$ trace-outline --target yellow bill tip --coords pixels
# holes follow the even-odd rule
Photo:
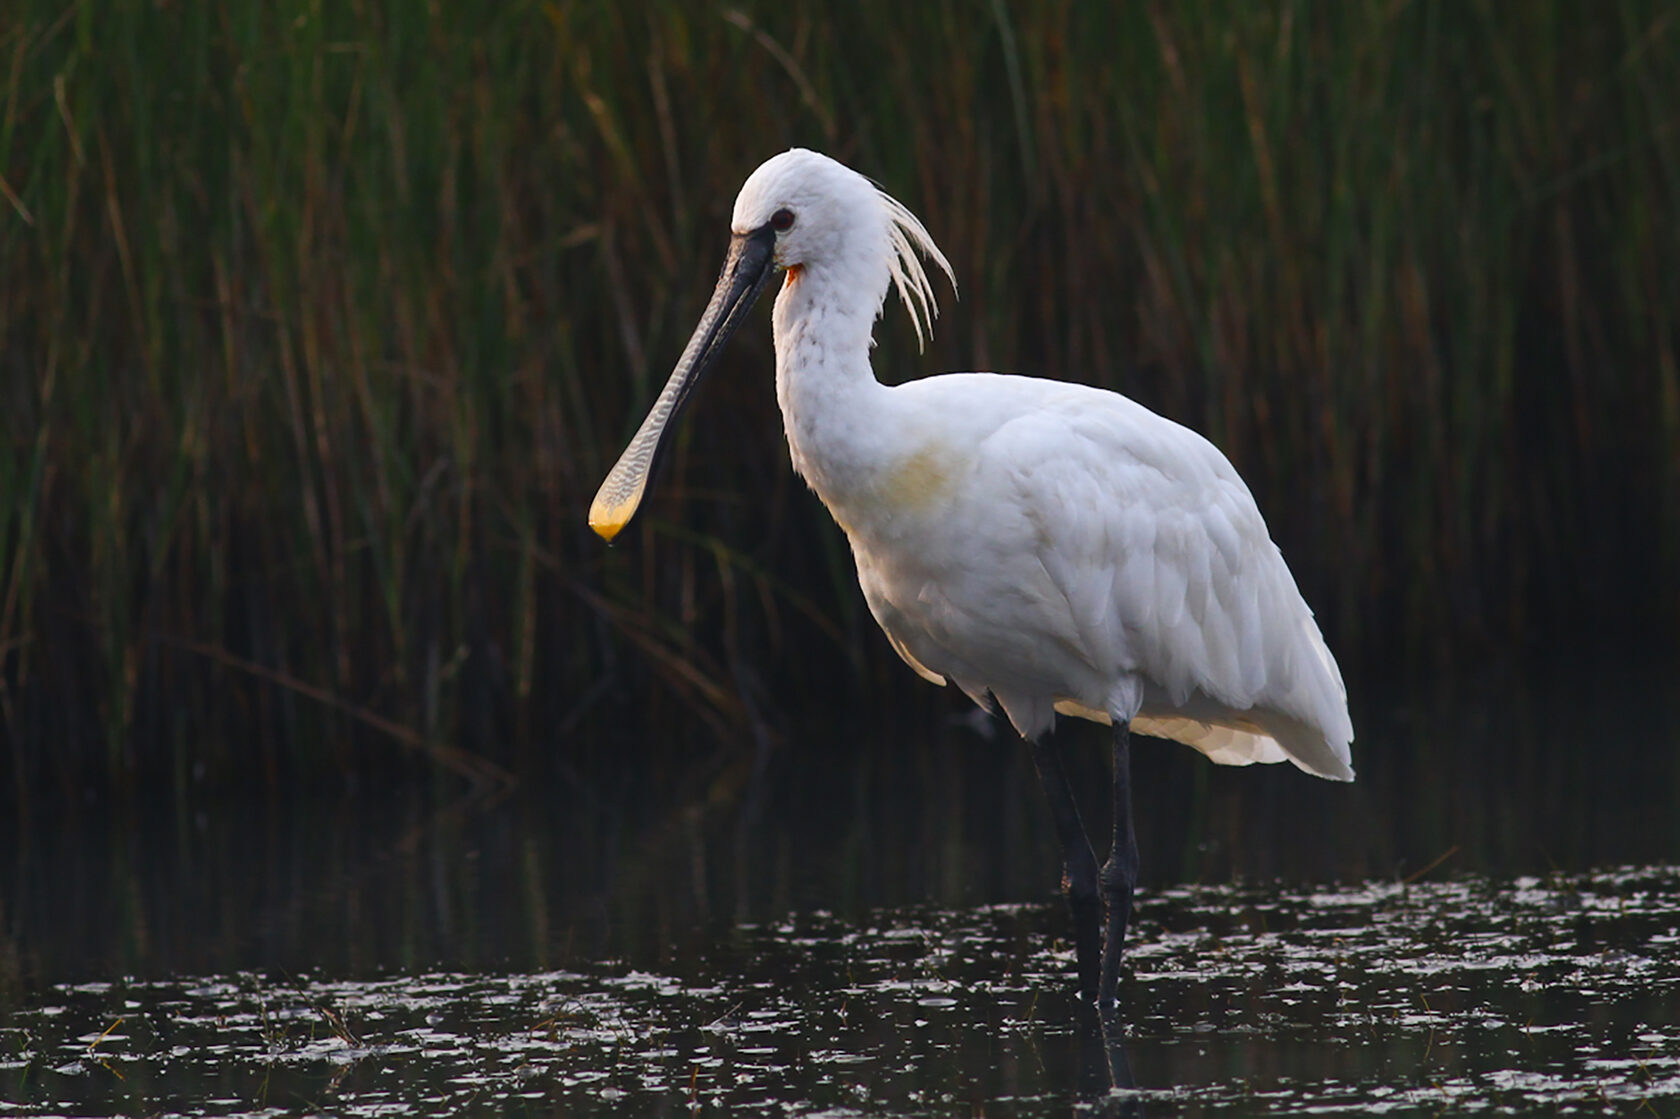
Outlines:
[[[605,541],[610,543],[631,520],[639,505],[639,491],[631,500],[614,502],[598,497],[591,507],[588,518],[589,527]]]
[[[607,514],[602,516],[592,512],[588,522],[590,528],[605,541],[610,543],[619,533],[629,521],[630,517]]]

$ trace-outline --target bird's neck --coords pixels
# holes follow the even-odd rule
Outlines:
[[[881,304],[885,282],[801,268],[790,270],[775,304],[774,322],[778,398],[793,466],[844,525],[843,511],[882,468],[890,418],[886,414],[888,390],[875,379],[869,361],[872,327]]]

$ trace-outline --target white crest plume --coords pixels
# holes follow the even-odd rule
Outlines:
[[[890,274],[901,301],[909,312],[917,336],[919,349],[925,348],[926,338],[931,337],[932,323],[940,311],[920,256],[926,256],[936,263],[950,282],[955,296],[957,285],[952,267],[919,219],[907,208],[877,186],[878,195],[889,217],[888,226],[891,247]]]

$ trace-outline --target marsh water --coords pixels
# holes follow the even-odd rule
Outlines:
[[[1076,1004],[1053,837],[1020,743],[958,713],[907,743],[889,723],[834,724],[772,746],[701,751],[680,764],[596,766],[497,797],[467,797],[448,784],[278,800],[185,795],[171,806],[99,800],[19,819],[0,873],[0,1113],[61,1114],[1155,1114],[1561,1112],[1680,1115],[1680,785],[1672,665],[1576,666],[1517,676],[1461,676],[1426,689],[1396,687],[1358,709],[1360,782],[1333,786],[1283,768],[1215,769],[1176,746],[1137,750],[1138,811],[1146,873],[1117,1015],[1105,1021]],[[1101,733],[1070,735],[1065,749],[1101,827]]]

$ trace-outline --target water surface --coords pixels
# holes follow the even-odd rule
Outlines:
[[[1680,872],[1627,868],[1585,876],[1313,889],[1180,887],[1143,899],[1118,1022],[1108,1027],[1073,1005],[1071,952],[1050,938],[1059,912],[1048,905],[883,910],[854,923],[821,912],[739,929],[680,967],[650,971],[606,964],[522,974],[435,972],[353,980],[254,973],[56,985],[4,1019],[0,1079],[9,1112],[247,1113],[321,1110],[344,1115],[439,1114],[467,1110],[513,1113],[902,1114],[1296,1114],[1309,1110],[1428,1115],[1471,1111],[1675,1114],[1680,1105]]]

